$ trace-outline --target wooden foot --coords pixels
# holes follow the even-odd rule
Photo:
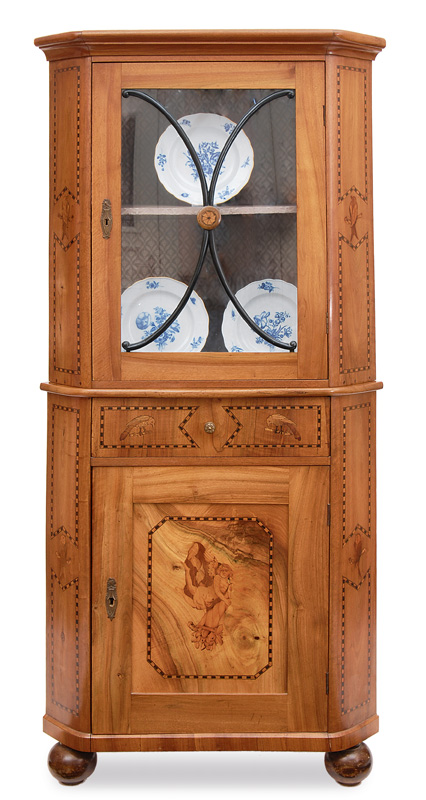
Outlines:
[[[325,753],[325,766],[328,773],[340,784],[346,786],[354,786],[358,785],[370,774],[372,767],[372,756],[370,750],[364,742],[358,745],[343,751]]]
[[[51,773],[61,784],[68,785],[77,785],[83,783],[93,772],[96,766],[97,761],[97,757],[96,753],[81,752],[70,748],[62,744],[58,743],[53,746],[48,757],[48,768]]]

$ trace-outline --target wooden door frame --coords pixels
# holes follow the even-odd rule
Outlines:
[[[93,296],[93,386],[131,386],[149,380],[151,384],[169,382],[191,384],[199,383],[201,370],[205,379],[219,382],[238,381],[253,385],[279,379],[285,382],[301,379],[325,381],[328,373],[327,351],[326,187],[325,182],[325,133],[323,111],[325,100],[324,62],[257,62],[255,76],[249,62],[228,65],[223,59],[213,65],[211,61],[197,63],[197,71],[187,71],[183,64],[157,63],[93,63],[93,114],[96,124],[93,128],[92,218]],[[161,87],[195,88],[234,87],[237,80],[238,85],[259,88],[296,87],[296,150],[298,197],[297,237],[298,277],[298,353],[263,354],[199,353],[120,353],[121,236],[121,89],[148,83]],[[103,239],[100,223],[101,205],[105,199],[111,200],[113,221],[110,239]]]

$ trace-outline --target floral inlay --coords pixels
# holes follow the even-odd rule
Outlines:
[[[223,645],[223,627],[222,620],[231,603],[233,571],[229,565],[218,562],[215,554],[211,548],[207,548],[199,542],[195,542],[189,549],[187,557],[184,563],[185,575],[185,582],[184,593],[187,600],[192,607],[203,612],[201,619],[197,622],[191,621],[187,623],[192,632],[192,641],[196,648],[202,650],[212,650],[218,645]]]

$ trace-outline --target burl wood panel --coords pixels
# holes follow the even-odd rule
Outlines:
[[[375,370],[373,235],[371,111],[371,64],[365,61],[327,57],[327,155],[329,180],[328,191],[328,228],[331,305],[330,326],[330,379],[333,385],[352,384],[374,379]]]
[[[230,398],[200,398],[163,401],[155,398],[97,400],[93,400],[93,443],[92,452],[94,457],[162,458],[191,457],[272,457],[289,456],[299,457],[329,455],[329,400],[325,398],[254,398],[245,400]]]
[[[49,394],[48,405],[47,525],[47,712],[54,718],[78,730],[87,731],[90,727],[90,557],[91,553],[90,504],[90,400],[61,398],[59,402]]]
[[[91,324],[90,205],[91,89],[90,64],[84,59],[53,63],[50,67],[50,242],[50,362],[49,373],[51,381],[73,386],[91,386]]]
[[[329,730],[343,730],[375,714],[375,393],[354,396],[350,398],[332,398],[332,418],[331,548],[330,569],[331,602],[330,615],[330,669]]]
[[[93,730],[97,734],[281,732],[289,730],[326,730],[326,700],[327,639],[323,634],[328,620],[328,543],[327,510],[329,473],[326,467],[275,468],[218,467],[95,468],[94,473]],[[117,582],[118,605],[115,619],[109,620],[105,607],[105,587],[112,576]],[[112,660],[110,671],[103,667]]]

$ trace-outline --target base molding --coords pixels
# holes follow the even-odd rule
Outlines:
[[[137,751],[141,752],[194,751],[281,751],[334,752],[344,750],[359,744],[365,739],[377,733],[379,726],[379,719],[377,715],[345,731],[330,733],[325,732],[305,733],[298,732],[270,734],[186,734],[141,735],[131,734],[95,734],[79,732],[61,723],[46,715],[43,719],[43,731],[68,747],[84,752],[124,752]]]

